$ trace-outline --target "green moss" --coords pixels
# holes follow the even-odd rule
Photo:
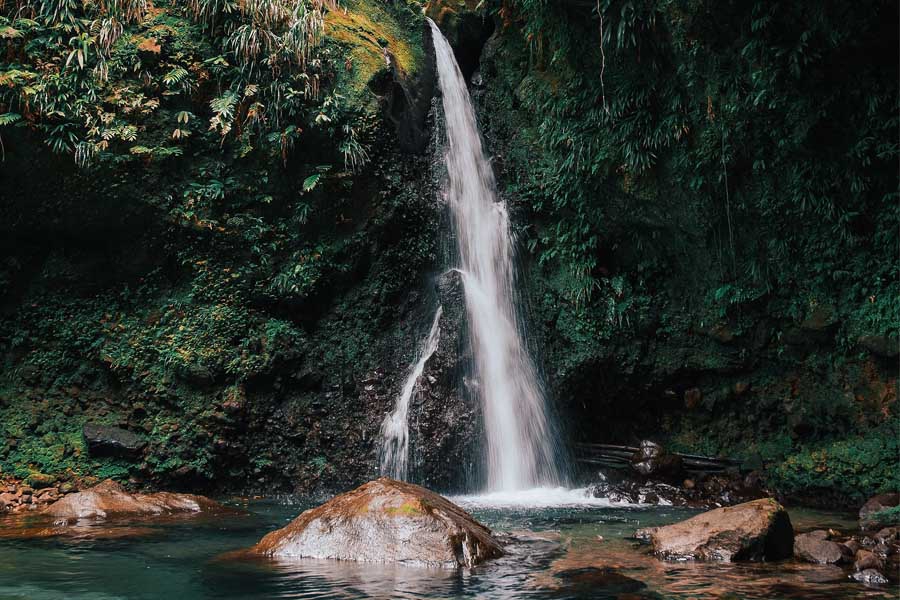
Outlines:
[[[345,64],[337,70],[337,88],[349,106],[357,110],[367,108],[374,112],[377,100],[369,86],[376,76],[388,68],[385,57],[385,51],[390,53],[401,71],[411,77],[416,77],[422,67],[424,59],[421,30],[424,26],[420,5],[412,0],[400,0],[393,5],[371,0],[350,0],[342,4],[342,9],[329,12],[326,17],[326,37],[340,48]]]
[[[884,526],[893,526],[900,525],[900,506],[896,506],[875,512],[868,516],[867,521]]]
[[[789,454],[783,461],[770,470],[772,484],[784,492],[801,494],[819,491],[835,492],[860,502],[876,493],[900,490],[900,473],[897,469],[897,457],[900,453],[896,423],[872,431],[864,437],[857,437],[800,448],[797,452]]]
[[[408,501],[397,507],[389,507],[385,509],[385,513],[392,515],[415,516],[424,514],[423,508],[418,501]]]

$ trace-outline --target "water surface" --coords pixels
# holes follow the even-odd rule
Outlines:
[[[771,565],[723,565],[692,563],[664,563],[646,555],[628,538],[637,527],[670,523],[695,514],[679,508],[613,506],[603,500],[579,505],[572,492],[544,490],[545,506],[535,507],[500,496],[457,498],[477,517],[500,534],[517,536],[508,556],[473,570],[448,571],[326,561],[276,562],[221,559],[223,553],[253,545],[263,534],[288,522],[311,503],[268,500],[239,505],[248,513],[210,518],[177,518],[132,530],[125,523],[103,528],[106,538],[75,537],[20,540],[8,537],[19,522],[10,517],[0,518],[0,599],[217,599],[286,598],[310,599],[413,598],[583,599],[604,598],[736,598],[745,599],[896,598],[896,590],[870,590],[847,581],[843,569],[790,562]],[[850,529],[854,523],[839,514],[791,511],[798,529],[826,526]],[[116,531],[136,536],[115,538]]]

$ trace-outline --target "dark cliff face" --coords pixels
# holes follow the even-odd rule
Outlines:
[[[391,410],[421,332],[420,319],[433,308],[427,291],[437,257],[434,237],[441,211],[428,175],[430,159],[425,155],[384,152],[383,182],[332,192],[346,222],[338,230],[305,228],[305,235],[321,240],[313,254],[302,253],[299,261],[330,252],[309,293],[272,293],[263,287],[278,263],[293,269],[292,243],[268,256],[279,262],[266,267],[255,261],[250,244],[210,232],[169,226],[162,212],[144,204],[128,205],[165,179],[162,172],[135,178],[118,173],[112,191],[99,195],[88,174],[60,180],[52,159],[35,152],[30,168],[12,171],[12,188],[31,192],[4,196],[6,224],[2,326],[5,338],[0,406],[6,431],[1,452],[4,472],[44,472],[62,476],[114,476],[163,487],[213,489],[339,490],[375,476],[378,433],[383,415]],[[84,424],[115,426],[139,436],[145,442],[137,456],[108,456],[92,452],[81,432]],[[10,144],[10,167],[31,142]],[[28,182],[38,172],[47,190]],[[28,210],[40,206],[41,219]],[[384,144],[397,144],[388,132]],[[367,199],[357,210],[354,198]],[[282,217],[265,217],[276,225]]]
[[[409,414],[411,475],[414,480],[429,488],[445,491],[463,491],[477,488],[479,484],[483,431],[482,411],[479,400],[472,390],[472,357],[467,335],[466,307],[461,275],[455,271],[448,271],[440,275],[436,283],[437,297],[443,310],[440,322],[440,341],[432,357],[427,361]]]

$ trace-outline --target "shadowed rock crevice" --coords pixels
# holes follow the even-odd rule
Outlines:
[[[483,3],[476,0],[431,0],[425,7],[426,15],[436,23],[450,43],[464,78],[469,81],[479,66],[481,51],[495,29],[494,21],[489,15]]]

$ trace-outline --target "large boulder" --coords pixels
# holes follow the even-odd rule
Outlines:
[[[337,496],[320,506],[306,511],[285,527],[267,534],[250,552],[276,558],[311,558],[377,562],[395,562],[407,565],[449,568],[474,565],[502,554],[501,546],[488,529],[476,521],[466,512],[446,499],[422,487],[386,478],[379,478],[349,492]]]
[[[99,519],[110,517],[152,516],[173,513],[221,512],[225,508],[213,501],[198,495],[164,492],[148,494],[132,494],[127,492],[117,483],[111,480],[107,480],[84,491],[68,495],[43,509],[42,514],[53,518],[58,523],[90,518]]]
[[[124,429],[112,426],[88,423],[83,426],[82,432],[90,454],[94,456],[135,456],[147,445],[144,439],[139,435]]]
[[[655,554],[661,558],[675,560],[742,561],[749,560],[777,560],[790,557],[792,553],[794,536],[789,516],[783,507],[773,499],[767,498],[705,512],[685,521],[668,526],[640,529],[634,534],[637,538],[650,543]]]

